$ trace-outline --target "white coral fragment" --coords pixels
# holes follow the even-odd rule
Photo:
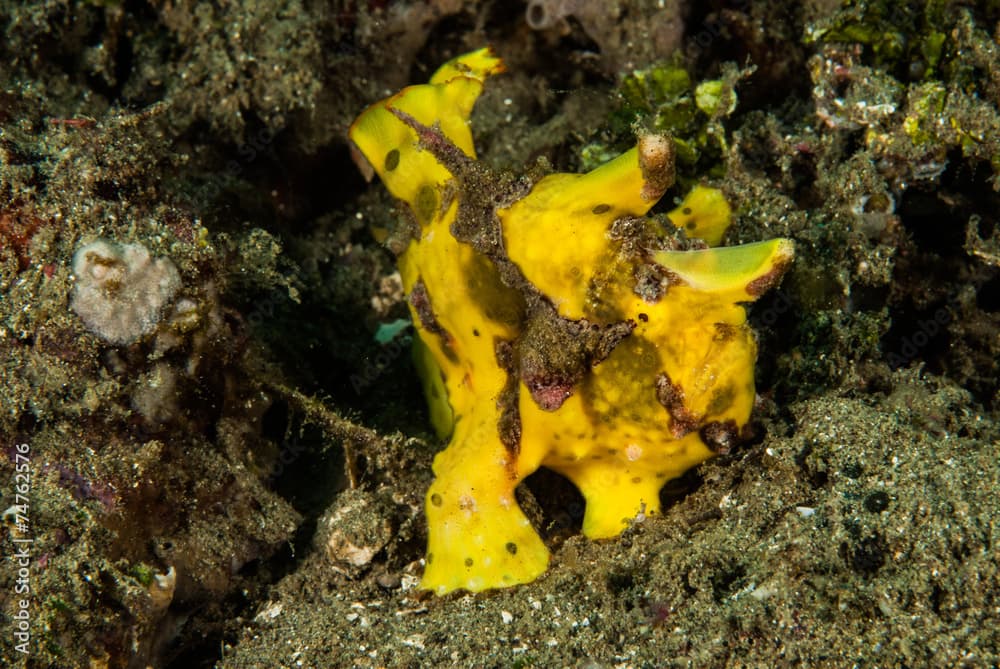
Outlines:
[[[92,332],[108,342],[121,345],[130,344],[153,332],[181,286],[180,274],[170,258],[152,258],[148,250],[140,244],[120,244],[105,240],[97,240],[78,249],[73,260],[73,271],[76,283],[70,306]]]

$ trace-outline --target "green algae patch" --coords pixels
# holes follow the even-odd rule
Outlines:
[[[722,77],[695,82],[685,67],[674,60],[626,74],[618,86],[618,108],[612,112],[609,121],[609,130],[615,138],[629,136],[635,128],[669,134],[675,143],[679,177],[683,185],[690,185],[693,176],[720,176],[723,172],[722,158],[727,146],[723,121],[738,108],[736,84],[752,72],[752,68],[740,70],[730,63],[722,67]],[[612,156],[611,148],[598,143],[593,143],[582,148],[583,167],[591,170]]]

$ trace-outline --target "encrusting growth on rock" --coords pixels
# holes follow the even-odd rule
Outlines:
[[[427,494],[428,548],[422,586],[441,594],[458,589],[475,591],[530,582],[546,570],[550,553],[514,499],[517,484],[542,465],[569,477],[587,499],[582,531],[590,538],[616,537],[638,513],[657,514],[663,483],[731,445],[747,422],[754,398],[755,342],[743,307],[778,281],[793,259],[792,242],[782,239],[728,248],[675,251],[661,225],[644,215],[674,182],[673,146],[668,136],[641,136],[636,147],[588,174],[551,174],[535,182],[496,175],[476,160],[467,119],[487,77],[503,71],[503,64],[488,48],[459,57],[442,67],[427,85],[412,86],[368,108],[351,127],[351,138],[363,158],[363,168],[378,174],[393,195],[408,204],[410,238],[397,259],[417,332],[414,349],[437,431],[450,443],[433,461],[436,477]],[[694,216],[696,230],[707,226],[710,245],[720,242],[725,226]],[[718,213],[718,199],[702,191]]]
[[[144,246],[137,244],[119,244],[103,240],[97,240],[78,249],[73,259],[73,272],[76,283],[70,307],[91,331],[110,343],[122,345],[131,344],[154,331],[181,286],[180,274],[170,258],[153,258]]]

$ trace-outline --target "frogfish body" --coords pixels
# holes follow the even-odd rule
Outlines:
[[[390,192],[405,204],[404,217],[394,235],[400,273],[417,333],[413,349],[436,429],[449,443],[434,459],[435,479],[426,495],[428,543],[422,586],[441,594],[458,589],[476,591],[531,582],[547,569],[550,553],[514,498],[516,485],[543,465],[572,480],[587,501],[582,530],[591,539],[618,536],[639,513],[657,514],[662,484],[736,443],[749,419],[754,398],[755,340],[744,307],[777,283],[793,258],[792,242],[782,239],[730,247],[674,248],[660,223],[644,216],[673,183],[673,146],[668,136],[641,135],[636,147],[588,174],[552,174],[535,181],[498,175],[476,160],[468,119],[487,78],[503,71],[503,63],[487,48],[447,62],[427,84],[412,86],[366,109],[351,127],[350,136],[365,171],[377,173]],[[726,214],[722,223],[682,206],[674,221],[715,245],[728,225],[728,204],[699,186],[691,202],[721,200]]]

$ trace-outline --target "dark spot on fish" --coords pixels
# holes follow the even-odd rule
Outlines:
[[[418,190],[414,202],[414,213],[418,221],[422,225],[426,225],[430,224],[434,217],[438,206],[438,198],[437,193],[434,187],[428,184],[424,184]]]
[[[398,167],[400,160],[400,153],[398,149],[392,149],[386,154],[384,162],[384,169],[387,171],[392,171]]]

